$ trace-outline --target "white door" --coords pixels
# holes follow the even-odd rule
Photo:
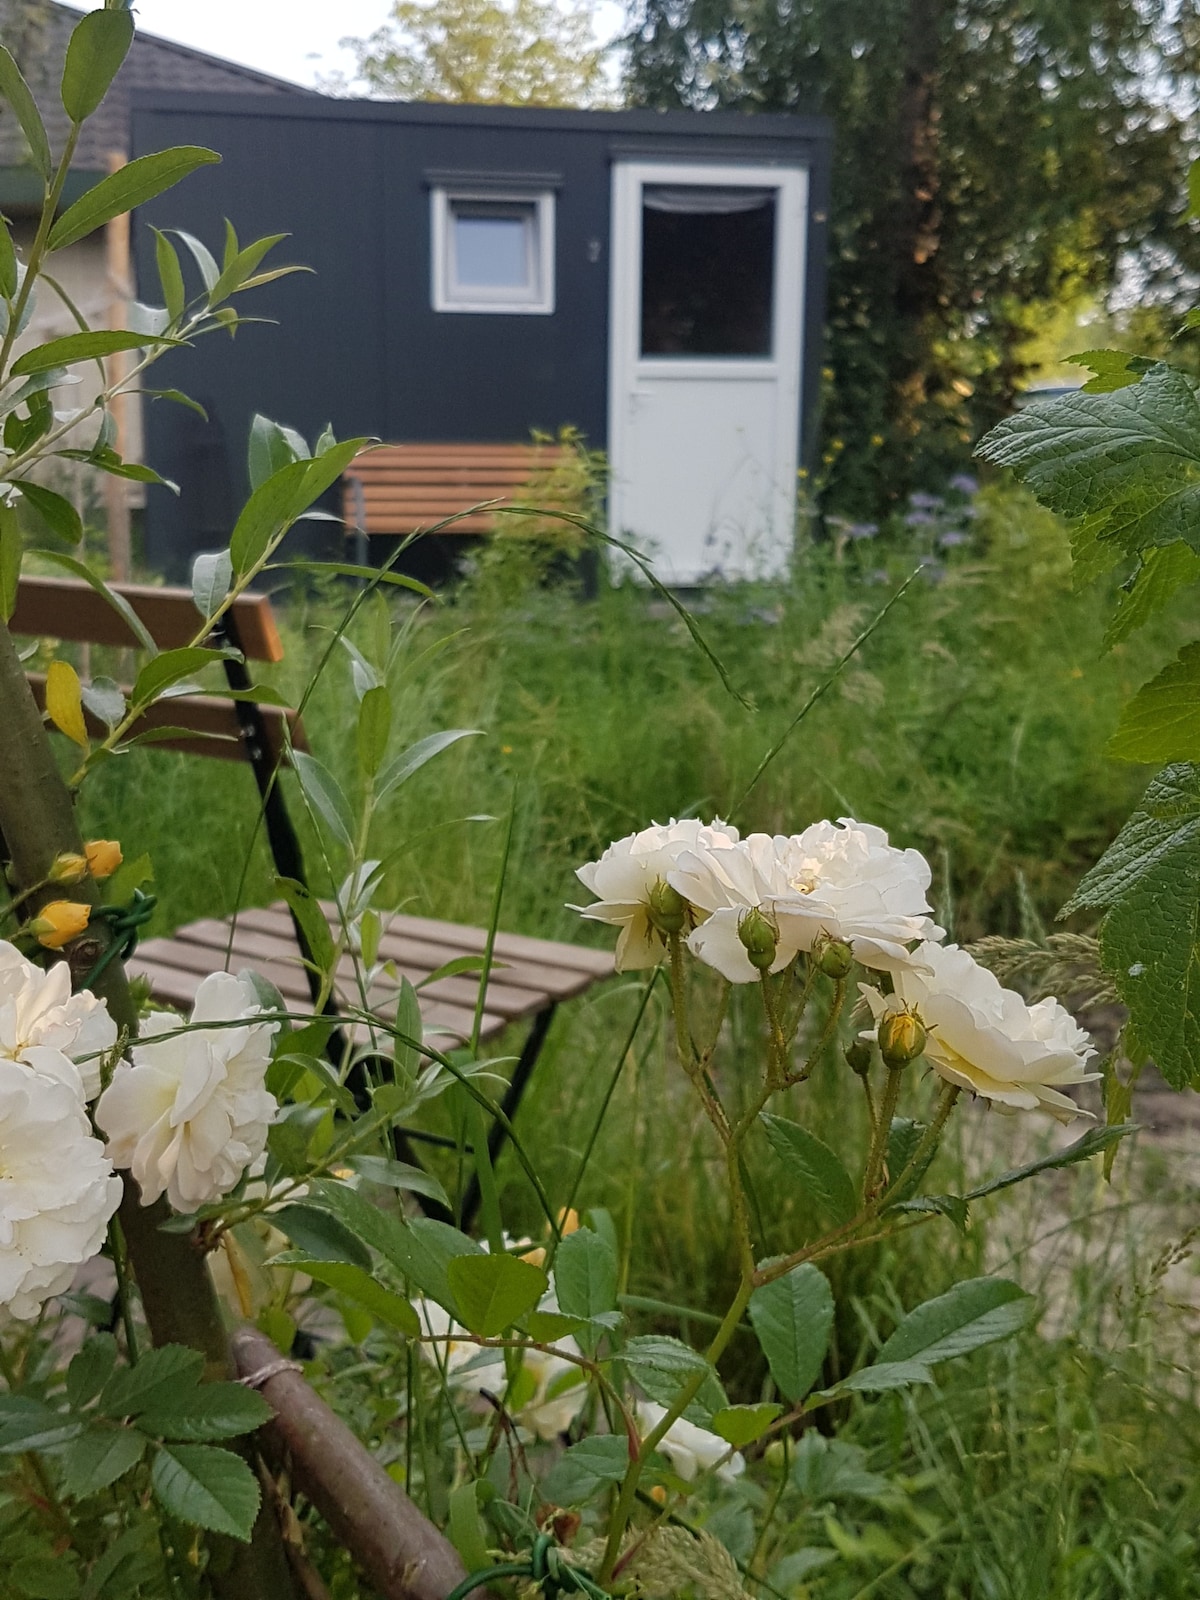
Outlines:
[[[613,165],[609,421],[610,527],[653,558],[656,573],[670,584],[692,584],[717,574],[731,579],[774,576],[783,571],[791,552],[795,527],[802,344],[807,173],[799,168],[627,161]]]

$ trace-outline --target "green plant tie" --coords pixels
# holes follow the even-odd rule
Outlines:
[[[498,1564],[472,1573],[447,1596],[445,1600],[463,1600],[476,1590],[498,1579],[525,1577],[532,1579],[540,1588],[547,1600],[554,1600],[562,1593],[579,1593],[591,1600],[611,1600],[611,1596],[586,1574],[569,1564],[551,1534],[541,1534],[535,1541],[527,1558],[521,1561]]]
[[[123,905],[108,905],[93,909],[90,921],[103,921],[108,925],[111,937],[109,944],[81,982],[80,989],[90,989],[112,962],[119,957],[124,961],[132,954],[138,942],[140,928],[151,918],[157,902],[156,896],[135,888],[129,902]]]

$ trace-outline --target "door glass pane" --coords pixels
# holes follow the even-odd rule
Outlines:
[[[468,210],[455,207],[453,217],[455,279],[459,287],[519,289],[530,286],[533,253],[530,247],[533,224],[532,212]]]
[[[643,192],[641,353],[646,356],[771,356],[776,190],[729,187],[647,185]]]

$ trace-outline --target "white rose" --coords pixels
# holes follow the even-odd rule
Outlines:
[[[1087,1035],[1056,1000],[1047,998],[1030,1007],[1017,992],[1003,988],[996,976],[958,946],[927,943],[916,948],[914,964],[894,972],[894,994],[886,997],[870,986],[859,986],[876,1021],[905,1005],[917,1011],[928,1032],[924,1054],[943,1079],[992,1101],[1001,1111],[1041,1110],[1066,1123],[1082,1112],[1061,1089],[1097,1079],[1101,1074],[1085,1072],[1088,1060],[1096,1053]]]
[[[276,1023],[254,1023],[261,1009],[251,984],[228,973],[207,976],[199,986],[187,1032],[156,1040],[184,1026],[171,1013],[153,1013],[143,1025],[141,1037],[131,1050],[132,1062],[120,1062],[96,1109],[96,1122],[109,1137],[109,1150],[115,1166],[132,1170],[146,1206],[165,1192],[173,1209],[186,1214],[227,1194],[265,1150],[267,1131],[278,1105],[264,1085]],[[219,1022],[236,1022],[242,1026],[210,1027]]]
[[[598,899],[588,907],[572,907],[586,917],[618,926],[621,930],[616,947],[616,964],[619,971],[656,966],[663,956],[667,943],[649,920],[649,895],[658,883],[666,884],[683,851],[706,853],[730,850],[738,841],[738,831],[718,820],[706,825],[693,818],[650,827],[612,843],[598,860],[577,869],[577,877]]]
[[[743,1456],[717,1435],[679,1417],[672,1424],[655,1448],[669,1459],[675,1472],[685,1481],[691,1482],[700,1471],[716,1470],[718,1478],[732,1482],[746,1469]],[[655,1429],[666,1414],[666,1408],[650,1400],[639,1400],[636,1407],[636,1417],[643,1438]]]
[[[87,991],[72,995],[70,969],[62,960],[46,970],[26,959],[12,944],[0,940],[0,1057],[21,1061],[47,1075],[78,1086],[77,1091],[88,1102],[99,1093],[101,1057],[117,1043],[117,1028],[102,999]],[[65,1067],[62,1057],[72,1063],[72,1068]]]
[[[107,1225],[121,1199],[122,1186],[99,1140],[95,1138],[76,1090],[69,1084],[49,1078],[19,1062],[0,1060],[0,1303],[19,1319],[34,1319],[45,1300],[68,1289],[79,1265],[95,1256],[104,1241]]]

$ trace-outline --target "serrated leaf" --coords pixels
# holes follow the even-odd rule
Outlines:
[[[251,1432],[271,1421],[273,1410],[259,1394],[235,1382],[214,1382],[183,1390],[179,1395],[163,1399],[137,1417],[137,1426],[145,1434],[170,1441],[201,1442],[223,1440]]]
[[[147,1441],[143,1435],[131,1428],[95,1426],[84,1433],[68,1447],[62,1459],[63,1486],[69,1497],[80,1498],[96,1493],[114,1483],[141,1460]]]
[[[839,1439],[827,1439],[816,1428],[809,1428],[797,1443],[790,1474],[792,1484],[807,1500],[820,1502],[843,1497],[879,1499],[891,1492],[892,1486],[887,1478],[866,1470],[866,1450]]]
[[[407,1300],[380,1284],[368,1272],[344,1262],[316,1261],[304,1260],[287,1263],[297,1266],[315,1280],[333,1289],[367,1310],[377,1320],[412,1338],[418,1338],[422,1330],[417,1314]]]
[[[858,1211],[858,1200],[854,1184],[841,1161],[826,1144],[795,1122],[765,1112],[760,1116],[770,1144],[789,1175],[832,1223],[841,1224],[850,1220]]]
[[[447,1279],[459,1310],[460,1319],[469,1331],[483,1338],[499,1336],[536,1306],[550,1285],[546,1274],[533,1264],[502,1254],[459,1255],[447,1264]]]
[[[1200,1082],[1200,769],[1191,764],[1173,764],[1152,778],[1140,805],[1096,866],[1086,875],[1061,915],[1084,909],[1108,908],[1100,932],[1102,962],[1131,1013],[1131,1026],[1138,1049],[1153,1057],[1164,1078],[1176,1089]]]
[[[25,1395],[0,1395],[0,1456],[53,1448],[76,1439],[84,1430],[85,1423],[54,1410],[43,1402]]]
[[[151,1486],[161,1506],[180,1521],[249,1542],[260,1501],[259,1484],[245,1462],[231,1452],[211,1445],[173,1444],[159,1447],[151,1471]]]
[[[477,729],[459,729],[432,734],[418,741],[396,756],[379,775],[375,791],[378,799],[382,799],[396,789],[431,759],[464,738],[479,736],[483,730]]]
[[[69,1364],[66,1376],[66,1390],[69,1403],[73,1409],[81,1409],[97,1397],[115,1368],[118,1353],[115,1339],[107,1332],[90,1333]]]
[[[604,1487],[621,1481],[629,1467],[630,1461],[628,1442],[624,1434],[591,1436],[566,1449],[541,1484],[543,1496],[552,1504],[566,1507],[582,1504]]]
[[[402,1277],[409,1279],[413,1287],[435,1301],[465,1325],[449,1283],[447,1266],[460,1255],[482,1255],[479,1245],[455,1228],[425,1217],[406,1222],[369,1204],[362,1196],[345,1184],[323,1181],[313,1185],[313,1195],[345,1223],[358,1238],[381,1253]]]
[[[554,1279],[558,1306],[563,1314],[589,1320],[598,1314],[617,1310],[618,1264],[616,1255],[608,1241],[590,1228],[581,1227],[561,1240],[554,1259]]]
[[[809,1262],[796,1267],[779,1279],[755,1289],[749,1301],[749,1316],[777,1386],[786,1399],[801,1400],[818,1378],[829,1343],[834,1313],[833,1295],[824,1274]]]
[[[130,211],[171,187],[200,166],[219,162],[220,158],[215,152],[199,147],[183,146],[135,158],[89,189],[60,215],[50,231],[48,246],[50,250],[62,249],[84,237],[117,216]]]
[[[338,840],[348,849],[352,848],[353,819],[349,804],[340,786],[328,768],[306,752],[295,751],[293,757],[294,769],[306,799]]]
[[[1094,350],[1066,357],[1067,362],[1084,367],[1095,375],[1082,388],[1083,393],[1106,393],[1135,384],[1154,365],[1153,361],[1121,351],[1109,350]]]
[[[233,569],[229,550],[201,553],[195,557],[192,572],[192,592],[193,602],[201,616],[207,619],[213,616],[227,596],[233,581]]]
[[[1010,1335],[1026,1325],[1037,1307],[1033,1297],[1009,1280],[987,1277],[960,1282],[946,1293],[928,1301],[910,1311],[878,1352],[878,1364],[915,1362],[926,1367],[968,1353]]]
[[[92,115],[101,103],[126,57],[134,36],[134,21],[130,12],[122,8],[96,10],[84,15],[73,29],[68,42],[61,84],[61,96],[64,109],[72,122],[79,124]]]
[[[0,93],[12,109],[25,137],[34,167],[44,180],[49,180],[53,169],[51,153],[44,126],[33,97],[13,57],[6,47],[0,46]]]
[[[1184,542],[1152,548],[1144,553],[1137,571],[1120,600],[1116,611],[1104,635],[1103,647],[1110,649],[1145,623],[1168,603],[1180,588],[1200,581],[1200,557]]]
[[[272,1213],[272,1223],[288,1237],[297,1248],[315,1259],[352,1264],[363,1270],[371,1269],[371,1257],[366,1245],[347,1224],[326,1210],[302,1203],[293,1203],[282,1207]]]
[[[783,1406],[774,1402],[746,1404],[725,1407],[713,1414],[710,1424],[712,1431],[732,1446],[741,1449],[762,1437],[775,1419],[782,1414]]]
[[[119,1368],[108,1381],[100,1393],[99,1406],[101,1413],[115,1419],[134,1416],[197,1385],[203,1370],[203,1357],[200,1352],[180,1345],[168,1344],[146,1352],[135,1367]]]
[[[886,1151],[886,1165],[889,1181],[894,1183],[908,1167],[916,1153],[926,1129],[925,1124],[911,1119],[898,1117],[893,1119],[888,1136]],[[890,1196],[889,1206],[910,1197],[916,1190],[936,1155],[936,1147],[929,1150],[918,1165],[912,1169],[901,1187]]]
[[[833,1396],[848,1393],[884,1393],[916,1385],[932,1384],[934,1380],[932,1370],[920,1360],[878,1362],[851,1375],[823,1394]]]
[[[969,1204],[962,1196],[944,1194],[940,1195],[923,1195],[901,1201],[887,1208],[892,1211],[941,1215],[949,1219],[960,1233],[966,1233],[969,1221]]]
[[[173,685],[196,674],[208,666],[236,656],[236,651],[195,646],[187,646],[162,652],[145,664],[136,678],[131,697],[139,706],[151,702]]]
[[[968,1191],[964,1198],[969,1201],[978,1199],[1022,1182],[1045,1171],[1063,1169],[1080,1163],[1115,1146],[1123,1139],[1138,1130],[1138,1124],[1124,1123],[1090,1129],[1069,1146],[1018,1168],[1008,1170]]]
[[[1173,662],[1169,663],[1156,677],[1142,687],[1123,708],[1117,730],[1108,741],[1107,753],[1116,759],[1151,764],[1200,759],[1200,641],[1183,647]]]
[[[45,691],[46,711],[55,727],[86,751],[89,747],[89,739],[82,707],[82,686],[74,667],[67,662],[55,659],[47,669]]]
[[[365,778],[373,778],[378,771],[384,757],[391,732],[392,708],[390,691],[384,683],[366,690],[359,705],[357,732],[357,747],[360,770]]]
[[[976,449],[981,458],[1014,471],[1044,505],[1065,516],[1091,518],[1095,537],[1130,554],[1183,540],[1200,549],[1200,410],[1193,381],[1180,371],[1159,363],[1135,384],[1107,394],[1077,394],[1027,408],[992,428]]]
[[[652,1400],[669,1407],[675,1402],[684,1386],[699,1378],[700,1387],[683,1413],[685,1419],[707,1427],[716,1412],[727,1408],[728,1401],[716,1371],[703,1355],[675,1338],[657,1335],[643,1335],[628,1340],[622,1355],[630,1374]]]

